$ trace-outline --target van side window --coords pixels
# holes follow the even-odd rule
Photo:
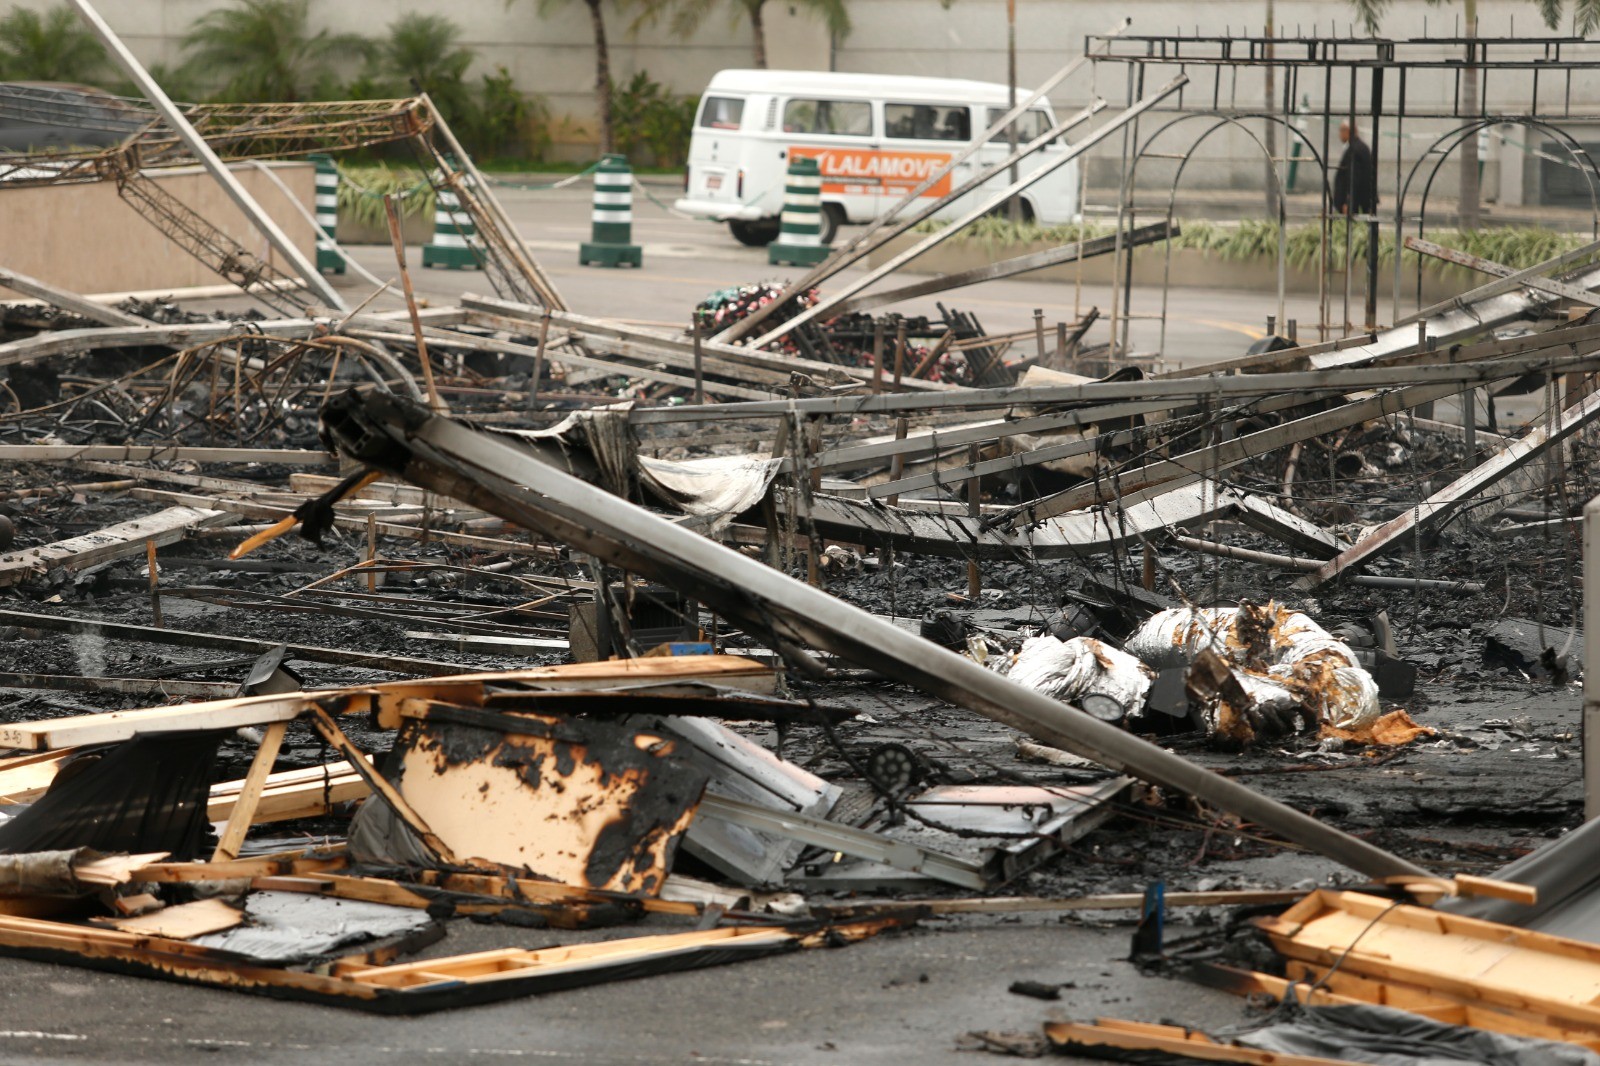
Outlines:
[[[790,99],[785,105],[783,115],[783,131],[789,133],[868,137],[872,134],[871,105],[864,101],[848,101],[809,99]]]
[[[1016,137],[1019,144],[1029,143],[1046,133],[1054,124],[1048,112],[1036,109],[1032,109],[1023,113],[1016,121]],[[1002,117],[1008,109],[1004,108],[990,108],[987,112],[986,125],[991,125]],[[990,139],[990,143],[1008,143],[1009,135],[1007,130],[1003,129]]]
[[[970,110],[966,106],[887,103],[885,107],[885,131],[888,138],[957,141],[969,141],[971,137]]]
[[[745,101],[743,98],[715,96],[708,95],[703,100],[697,125],[702,128],[729,130],[736,130],[740,128]]]

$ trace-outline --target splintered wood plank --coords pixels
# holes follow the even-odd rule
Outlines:
[[[125,933],[163,937],[178,940],[188,940],[198,936],[225,930],[241,924],[245,919],[242,911],[219,899],[209,899],[169,907],[130,918],[100,919],[99,923]]]
[[[0,587],[15,585],[56,568],[76,570],[144,553],[149,541],[163,547],[181,540],[189,529],[221,525],[233,521],[233,516],[223,511],[187,506],[175,506],[145,517],[121,523],[70,539],[0,555]]]
[[[526,685],[540,689],[573,690],[672,680],[700,680],[759,693],[772,693],[776,675],[770,667],[739,656],[715,655],[652,658],[529,668],[524,670],[449,675],[346,689],[245,697],[0,725],[0,748],[39,751],[125,740],[138,733],[234,728],[294,719],[312,705],[334,708],[337,713],[362,713],[374,708],[384,728],[396,728],[399,702],[418,697],[481,707],[487,685]],[[428,661],[390,660],[383,656],[347,653],[357,664],[399,669],[411,662],[426,666]],[[338,661],[336,651],[288,645],[296,657],[317,659],[305,651],[325,653],[321,661]],[[86,630],[120,638],[125,627],[87,621]],[[49,617],[0,611],[0,619],[24,625]],[[250,641],[264,652],[272,647],[264,642]]]
[[[1296,960],[1326,967],[1339,963],[1341,972],[1426,988],[1476,1004],[1544,1016],[1564,1027],[1600,1029],[1600,946],[1492,922],[1443,913],[1357,893],[1320,890],[1281,917],[1256,920],[1279,952]]]
[[[255,813],[288,727],[287,721],[277,721],[268,726],[240,789],[217,847],[212,856],[212,862],[229,860],[237,857],[247,832],[253,822]]]
[[[370,795],[370,788],[348,762],[340,760],[322,766],[283,771],[269,775],[251,820],[255,824],[317,816],[326,813],[334,806]],[[208,821],[217,822],[229,820],[245,783],[244,778],[216,784],[211,787],[207,815]]]

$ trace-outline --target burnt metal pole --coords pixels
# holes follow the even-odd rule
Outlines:
[[[1600,663],[1600,496],[1585,505],[1583,516],[1583,588],[1585,664]],[[1584,788],[1584,817],[1588,822],[1600,817],[1600,668],[1589,667],[1584,670],[1582,727],[1582,772]]]
[[[347,305],[318,270],[242,185],[144,67],[140,63],[88,0],[70,0],[78,13],[141,92],[250,222],[318,297],[331,309],[348,311]]]
[[[1017,104],[1017,88],[1018,84],[1016,42],[1016,0],[1007,0],[1008,101],[1008,111],[1015,111]],[[1017,131],[1018,119],[1013,119],[1007,128],[1007,140],[1011,154],[1015,154],[1018,140]],[[1008,218],[1015,224],[1021,220],[1020,199],[1014,196],[1008,203]],[[1010,165],[1009,182],[1014,185],[1019,177],[1018,163],[1014,162]]]
[[[387,395],[350,393],[324,409],[324,421],[341,452],[555,538],[614,565],[680,588],[695,588],[702,603],[768,640],[775,649],[797,653],[802,644],[825,650],[1107,766],[1199,798],[1372,877],[1427,876],[1421,867],[1068,705],[1020,685],[924,639],[542,462],[527,450],[426,411],[414,402]],[[796,653],[797,666],[810,658]]]

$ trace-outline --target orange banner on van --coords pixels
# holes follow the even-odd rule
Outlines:
[[[950,161],[951,153],[805,146],[793,146],[789,149],[790,157],[815,158],[823,178],[823,192],[838,195],[871,195],[881,192],[899,197],[917,186]],[[946,195],[951,189],[950,175],[945,175],[922,195],[934,197]]]

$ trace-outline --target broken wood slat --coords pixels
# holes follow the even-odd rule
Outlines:
[[[322,707],[314,705],[307,709],[311,724],[328,743],[343,754],[348,762],[380,798],[443,864],[461,865],[453,850],[433,832],[427,823],[389,781],[371,765],[365,753],[354,745]]]
[[[1600,394],[1595,392],[1564,412],[1556,423],[1539,426],[1483,463],[1384,524],[1297,582],[1296,587],[1305,590],[1313,589],[1349,570],[1358,568],[1401,545],[1409,537],[1436,526],[1451,517],[1477,495],[1600,417]]]
[[[192,461],[202,463],[248,463],[329,466],[337,465],[337,459],[325,452],[313,450],[205,447],[85,444],[81,445],[0,445],[0,462],[58,462],[80,460],[100,460],[120,462]]]
[[[698,680],[770,693],[776,681],[772,668],[734,655],[657,657],[531,668],[523,670],[470,674],[449,674],[430,680],[380,683],[362,687],[253,696],[174,706],[145,708],[0,725],[0,749],[45,750],[126,740],[140,733],[226,729],[291,720],[312,708],[331,708],[338,713],[374,713],[383,728],[398,728],[402,702],[416,698],[481,707],[491,688],[521,685],[537,689],[625,692],[629,685],[667,680]],[[17,612],[0,612],[0,619],[27,626],[33,617]],[[289,645],[291,657],[310,658]],[[280,645],[266,645],[262,651],[275,651]]]
[[[212,861],[223,861],[236,858],[249,828],[253,822],[257,807],[286,733],[288,722],[280,721],[268,725],[235,800],[233,808],[212,857]]]
[[[146,543],[152,542],[159,547],[175,543],[183,538],[187,530],[221,525],[232,520],[224,511],[201,509],[189,506],[175,506],[146,517],[121,523],[70,539],[0,555],[0,588],[45,575],[50,569],[82,570],[99,564],[146,553]]]
[[[268,776],[251,818],[251,825],[325,815],[339,805],[364,798],[370,794],[370,789],[358,773],[343,759],[320,766],[279,772]],[[214,823],[228,821],[232,818],[245,779],[238,779],[211,786],[206,819]]]
[[[1254,1066],[1349,1066],[1350,1060],[1298,1055],[1219,1043],[1203,1033],[1174,1026],[1150,1025],[1114,1019],[1097,1019],[1094,1024],[1050,1022],[1044,1025],[1045,1036],[1059,1053],[1127,1061],[1127,1051],[1161,1052],[1186,1060],[1239,1063]]]
[[[232,928],[243,923],[245,913],[220,899],[207,899],[166,907],[149,913],[127,918],[99,919],[97,923],[128,933],[183,940]]]
[[[581,889],[552,884],[556,891],[524,897],[512,892],[472,899],[475,894],[455,889],[448,890],[453,916],[464,917],[496,916],[511,911],[537,915],[548,926],[560,928],[584,928],[636,917],[643,907],[634,907],[629,899],[620,908],[611,900],[598,900]],[[367,876],[347,876],[336,874],[305,875],[265,876],[251,879],[251,888],[262,891],[290,892],[424,910],[435,904],[442,890]],[[698,910],[689,904],[670,911],[696,917]]]
[[[455,674],[422,682],[388,682],[366,687],[253,696],[168,707],[154,707],[0,725],[0,746],[34,751],[122,741],[140,733],[171,733],[287,722],[311,707],[332,707],[342,714],[373,711],[386,728],[398,728],[400,704],[407,699],[429,699],[482,706],[489,685],[527,685],[538,688],[586,688],[615,691],[634,683],[664,680],[699,680],[771,691],[775,676],[769,667],[734,655],[692,655],[584,663],[481,674]],[[0,618],[33,618],[18,611],[0,611]],[[292,645],[293,658],[309,658]],[[281,645],[266,645],[267,652]]]
[[[109,326],[138,328],[150,325],[149,321],[107,305],[85,298],[79,294],[0,266],[0,286],[28,296],[43,300],[51,305]]]
[[[1338,965],[1346,972],[1433,989],[1484,1005],[1546,1015],[1571,1028],[1600,1030],[1600,946],[1584,942],[1348,892],[1319,890],[1280,916],[1255,920],[1281,955],[1320,966]]]
[[[340,714],[364,711],[371,707],[371,691],[351,689],[328,692],[273,694],[174,706],[109,712],[34,722],[11,723],[0,727],[0,747],[28,750],[47,750],[124,741],[141,734],[239,728],[292,720],[319,703],[336,707]]]
[[[27,957],[390,1014],[420,1013],[554,991],[647,974],[672,972],[763,957],[776,953],[859,940],[901,924],[885,919],[821,926],[808,922],[792,928],[737,927],[627,939],[533,951],[506,949],[386,967],[355,967],[333,976],[240,961],[234,954],[172,939],[21,917],[0,916],[0,950]]]
[[[132,871],[130,880],[151,883],[186,883],[236,880],[270,876],[315,876],[329,871],[347,868],[349,862],[345,844],[217,863],[153,861]]]
[[[386,522],[377,522],[377,532],[381,535],[403,539],[431,541],[492,552],[550,556],[558,554],[557,549],[547,544],[520,542]],[[134,498],[196,506],[210,505],[218,510],[248,517],[281,519],[292,515],[293,508],[260,504],[252,502],[151,489],[135,488],[130,493]],[[365,519],[348,516],[337,516],[333,523],[340,528],[364,532],[367,527]]]
[[[458,674],[462,668],[460,664],[398,656],[329,648],[164,628],[158,628],[67,616],[0,610],[0,623],[27,629],[97,636],[101,638],[245,653],[258,656],[286,646],[291,659],[374,669],[395,673],[443,676]]]
[[[62,761],[72,755],[70,751],[54,752],[37,752],[0,759],[0,805],[11,805],[27,802],[44,793],[54,779]]]

